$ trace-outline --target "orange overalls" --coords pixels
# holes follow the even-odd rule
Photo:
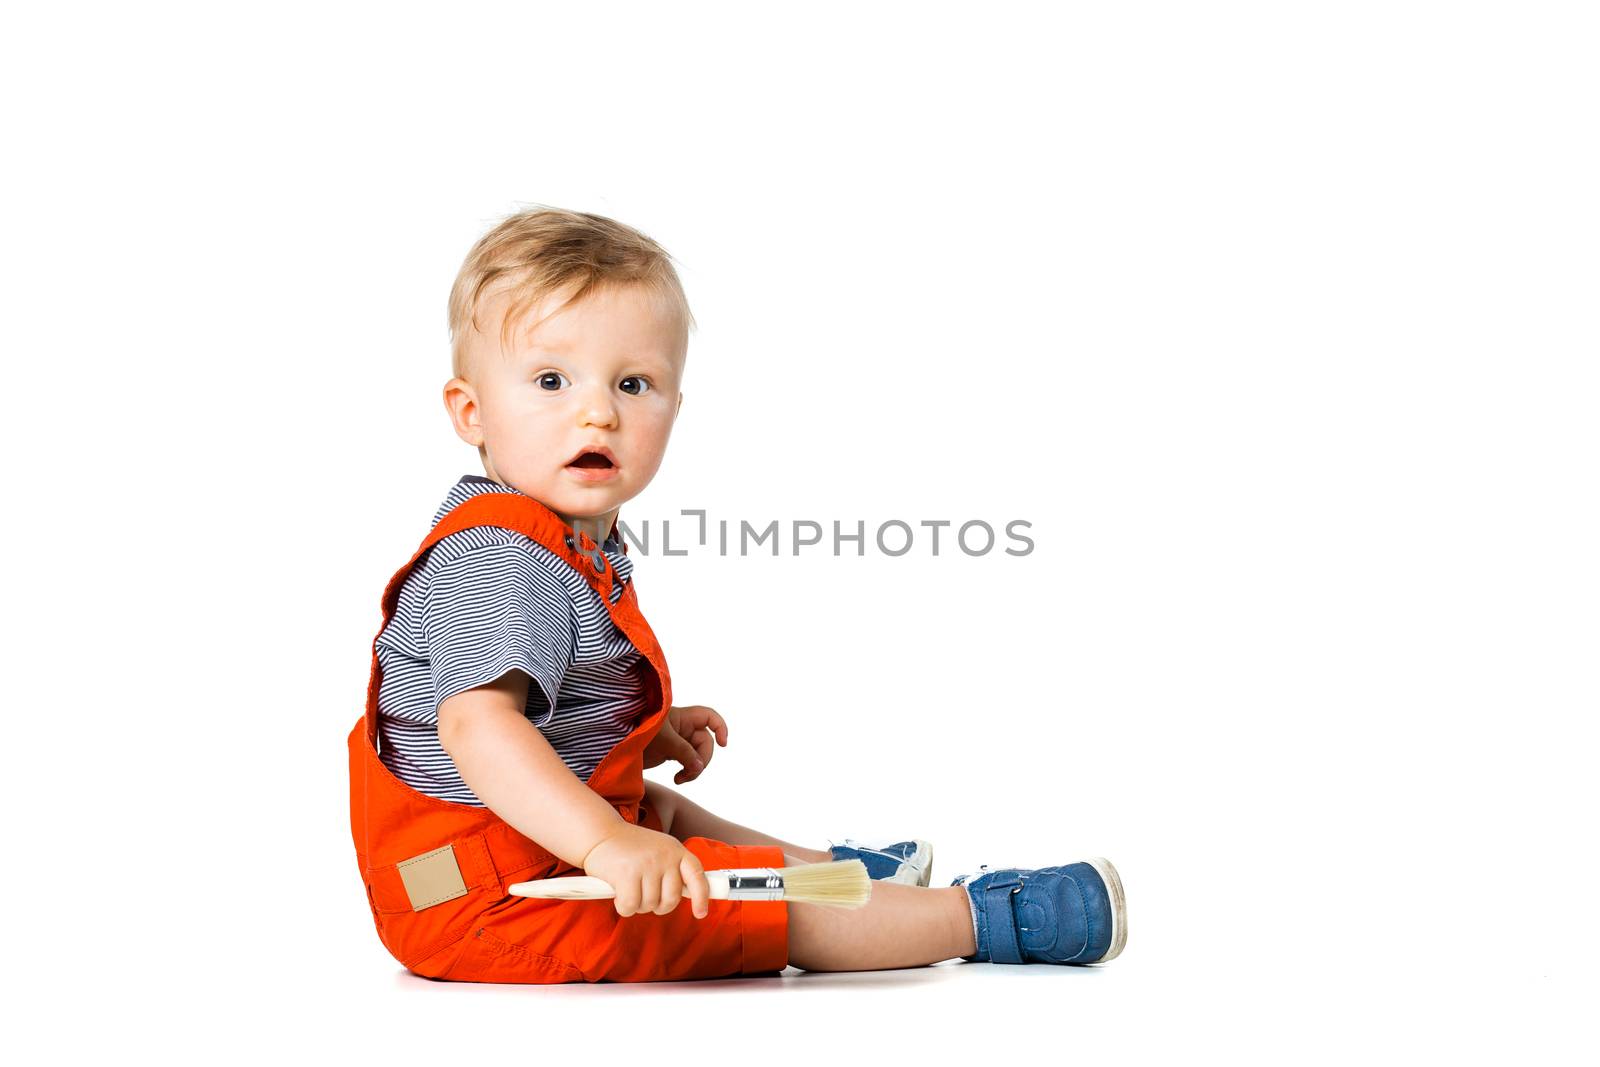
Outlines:
[[[777,972],[787,964],[788,920],[786,903],[711,901],[706,919],[695,919],[687,899],[671,913],[618,916],[611,900],[563,901],[507,896],[510,883],[582,873],[505,823],[491,809],[432,798],[404,784],[379,760],[375,746],[381,673],[375,640],[365,714],[349,734],[352,833],[359,865],[380,939],[395,959],[417,975],[448,980],[523,983],[666,980]],[[671,698],[670,676],[660,647],[638,608],[631,580],[615,604],[610,601],[615,572],[588,534],[577,534],[544,504],[523,495],[496,493],[471,497],[445,515],[388,583],[381,601],[384,627],[393,614],[403,582],[426,550],[445,536],[473,526],[495,526],[523,533],[581,572],[642,657],[647,710],[635,729],[606,755],[585,784],[611,802],[623,819],[661,831],[661,819],[644,801],[643,751],[665,721]],[[707,868],[782,867],[782,851],[776,846],[734,846],[696,836],[682,842]]]

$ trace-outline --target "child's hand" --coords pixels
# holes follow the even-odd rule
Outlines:
[[[667,760],[679,761],[683,768],[674,776],[674,784],[683,784],[699,776],[709,762],[714,751],[713,740],[725,748],[727,744],[727,724],[713,708],[697,706],[670,707],[665,721],[644,752],[644,767],[654,767]]]
[[[701,862],[678,841],[670,836],[635,824],[625,823],[591,848],[582,865],[585,873],[601,879],[615,889],[614,905],[619,916],[627,917],[639,913],[668,914],[678,906],[687,890],[695,918],[705,918],[708,913],[709,887]]]

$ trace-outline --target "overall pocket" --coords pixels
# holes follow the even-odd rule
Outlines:
[[[474,926],[463,940],[462,950],[453,963],[441,977],[449,980],[492,983],[555,984],[585,981],[583,974],[573,965],[555,957],[538,953],[519,945],[507,941],[485,926]]]

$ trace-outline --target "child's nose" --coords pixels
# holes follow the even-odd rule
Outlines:
[[[579,407],[581,424],[608,426],[616,421],[616,407],[606,391],[597,388],[585,391],[580,397]]]

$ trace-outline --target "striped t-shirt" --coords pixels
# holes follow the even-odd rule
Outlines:
[[[423,555],[402,585],[395,611],[377,639],[376,650],[382,674],[379,692],[379,757],[394,775],[421,793],[450,801],[482,806],[438,741],[438,705],[451,695],[495,681],[509,670],[520,669],[531,679],[525,713],[579,780],[586,780],[606,754],[636,726],[645,705],[642,656],[613,622],[599,592],[567,562],[522,533],[482,525],[446,535]],[[432,521],[434,526],[455,506],[476,494],[520,492],[483,476],[466,475],[452,488]],[[633,563],[610,538],[600,547],[614,569],[613,604],[620,597]]]

